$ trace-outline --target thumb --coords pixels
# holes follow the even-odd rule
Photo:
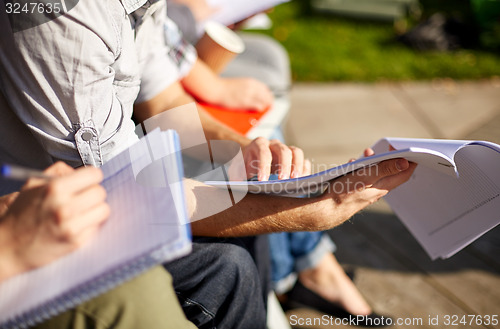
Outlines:
[[[402,158],[397,158],[399,159],[393,159],[384,161],[377,164],[377,170],[376,175],[379,179],[382,178],[393,175],[397,174],[409,168],[410,164],[407,160]]]

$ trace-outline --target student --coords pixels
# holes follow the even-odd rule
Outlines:
[[[106,202],[106,192],[100,184],[103,175],[98,168],[89,167],[76,170],[59,161],[45,170],[45,174],[55,177],[51,180],[37,179],[30,179],[21,190],[0,198],[0,282],[22,273],[44,266],[89,243],[109,216],[110,210]],[[162,267],[158,266],[132,280],[121,285],[116,288],[36,326],[36,328],[131,328],[163,328],[168,329],[195,328],[193,324],[187,321],[177,301],[171,282],[171,277]]]
[[[136,141],[132,112],[135,101],[134,115],[142,121],[176,105],[179,99],[170,100],[170,77],[160,74],[168,70],[163,32],[165,15],[165,1],[112,0],[95,2],[81,1],[63,15],[48,21],[31,13],[7,14],[5,0],[0,0],[0,28],[3,32],[0,36],[0,89],[10,106],[1,107],[0,139],[14,142],[0,144],[0,161],[7,161],[40,168],[60,159],[74,167],[83,165],[99,166]],[[281,231],[325,230],[338,225],[409,178],[416,166],[401,158],[380,163],[377,171],[352,173],[335,181],[335,188],[315,199],[292,199],[250,195],[225,211],[192,223],[193,235],[212,237],[241,237]],[[264,302],[258,290],[260,284],[255,266],[244,248],[222,243],[204,243],[195,246],[192,254],[176,262],[175,272],[171,271],[176,289],[186,283],[192,308],[187,317],[198,326],[225,328],[264,328],[266,319]],[[263,180],[269,177],[272,165],[278,164],[284,177],[300,170],[304,160],[300,152],[279,142],[262,139],[249,140],[225,129],[200,112],[207,139],[231,139],[241,144],[249,175],[257,175]],[[224,192],[196,182],[189,182],[189,202],[194,205],[194,216],[202,212],[203,194],[208,193],[215,198],[225,198]],[[12,186],[3,185],[0,192],[12,192]],[[258,166],[247,165],[257,160]],[[352,187],[367,186],[360,190]],[[181,124],[190,125],[179,118]]]

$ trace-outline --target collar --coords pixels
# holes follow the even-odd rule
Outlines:
[[[143,6],[147,6],[147,7],[159,1],[164,1],[162,0],[121,0],[121,2],[127,14],[130,14],[135,11],[139,8]]]

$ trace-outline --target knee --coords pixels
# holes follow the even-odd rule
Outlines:
[[[222,250],[220,256],[217,261],[217,270],[220,276],[225,282],[226,285],[231,285],[233,288],[238,287],[245,287],[246,289],[257,290],[259,289],[259,276],[257,268],[253,259],[247,250],[239,246],[231,244],[221,244],[220,246]]]

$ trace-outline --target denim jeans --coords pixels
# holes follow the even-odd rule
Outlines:
[[[271,277],[275,291],[279,294],[284,293],[292,287],[296,280],[297,274],[306,269],[314,267],[323,257],[327,253],[335,251],[335,246],[327,234],[323,232],[297,232],[285,233],[275,233],[269,235],[269,241],[271,261]]]
[[[192,321],[198,328],[209,329],[221,329],[228,328],[253,329],[266,328],[266,298],[270,289],[269,278],[269,254],[266,236],[233,239],[195,238],[193,242],[193,252],[187,256],[163,266],[172,274],[174,289],[188,320]]]

